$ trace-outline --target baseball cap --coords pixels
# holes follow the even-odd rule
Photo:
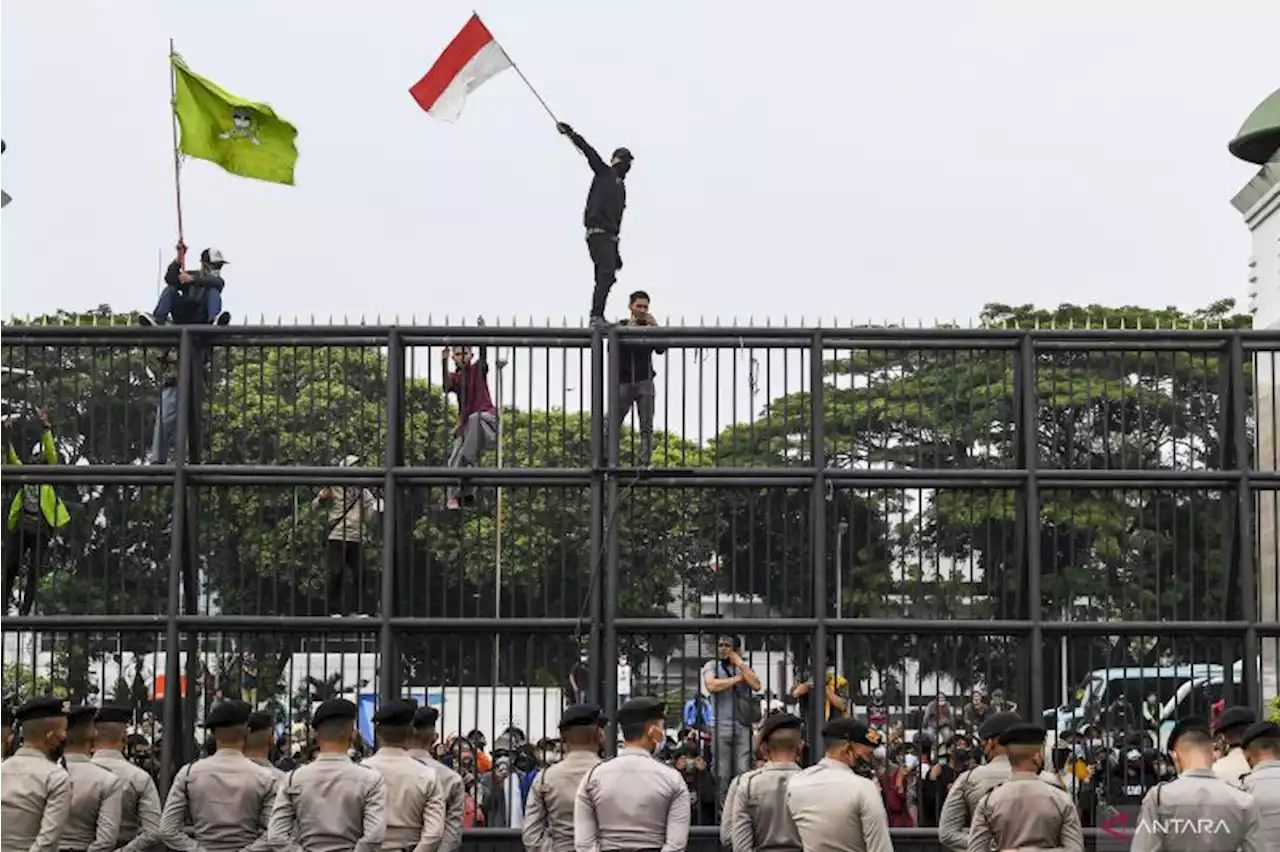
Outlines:
[[[201,262],[210,265],[222,265],[228,263],[221,251],[215,248],[207,248],[201,252]]]

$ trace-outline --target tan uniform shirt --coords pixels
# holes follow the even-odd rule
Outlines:
[[[380,852],[386,833],[387,790],[380,773],[354,763],[344,754],[320,754],[311,762],[289,773],[280,784],[270,822],[269,840],[272,847],[281,848],[295,843],[307,852]]]
[[[70,775],[38,750],[22,747],[0,765],[0,852],[56,852],[68,819],[72,797]]]
[[[680,852],[687,847],[691,812],[688,789],[681,775],[642,749],[626,746],[612,759],[601,763],[587,772],[577,792],[574,811],[574,838],[576,852],[628,852],[632,850],[661,850],[665,852]]]
[[[128,761],[120,751],[100,749],[95,751],[93,758],[94,764],[114,774],[122,783],[120,830],[115,844],[124,852],[149,852],[158,845],[161,805],[157,789],[151,776],[144,770]]]
[[[1257,807],[1252,796],[1223,782],[1211,770],[1189,770],[1175,780],[1157,785],[1144,797],[1134,831],[1130,852],[1156,852],[1160,850],[1190,850],[1204,852],[1263,852]]]
[[[386,832],[382,848],[384,852],[411,850],[415,852],[437,852],[443,838],[445,806],[443,790],[434,771],[401,748],[383,746],[361,765],[382,775],[386,789]]]
[[[737,786],[743,775],[739,774],[731,779],[727,788],[725,800],[722,806],[720,819],[719,832],[720,843],[724,846],[732,847],[732,835],[731,831],[733,820],[733,813],[736,801],[736,794]],[[691,809],[693,804],[691,800]]]
[[[1054,852],[1084,852],[1082,827],[1075,804],[1070,795],[1056,786],[1049,785],[1035,774],[1015,772],[1011,779],[993,790],[982,799],[976,809],[968,843],[969,852],[990,852],[994,849],[1047,850]]]
[[[527,852],[574,852],[574,812],[578,787],[587,773],[601,762],[599,757],[592,752],[572,751],[561,761],[540,770],[531,787],[526,805],[521,837]]]
[[[174,852],[263,852],[269,848],[266,833],[272,808],[276,779],[272,774],[247,758],[238,750],[220,747],[214,754],[183,767],[175,776],[162,811],[160,833],[163,843]],[[189,823],[194,833],[189,836],[183,829]]]
[[[1013,770],[1007,756],[1002,755],[989,762],[962,773],[956,779],[947,795],[939,816],[939,840],[946,847],[956,852],[965,852],[968,847],[969,830],[977,804],[989,791],[1012,778]],[[1062,790],[1061,780],[1053,773],[1041,772],[1040,778]]]
[[[275,776],[278,780],[284,778],[287,773],[277,767],[267,759],[261,758],[250,758],[253,763],[266,769]]]
[[[875,782],[858,775],[848,766],[840,762],[825,758],[816,765],[794,775],[787,784],[787,806],[800,836],[805,852],[893,852],[889,831],[887,814],[880,791]]]
[[[408,751],[409,756],[421,762],[434,772],[441,786],[444,802],[443,836],[438,852],[458,852],[462,843],[463,822],[465,815],[466,794],[461,777],[453,770],[436,760],[425,750],[412,749]]]
[[[1233,746],[1227,754],[1217,760],[1213,765],[1213,771],[1216,776],[1237,789],[1243,789],[1241,778],[1250,773],[1251,769],[1242,749],[1238,746]]]
[[[1263,847],[1269,852],[1280,852],[1280,760],[1259,762],[1243,781],[1244,791],[1253,796],[1259,813],[1260,834],[1263,840]]]
[[[801,838],[787,808],[787,793],[790,780],[801,770],[796,763],[769,763],[738,777],[739,782],[734,791],[735,799],[732,809],[730,833],[733,852],[800,852],[802,845]]]
[[[109,771],[94,764],[90,756],[82,754],[66,754],[65,760],[72,787],[72,804],[67,824],[58,847],[69,852],[112,852],[116,847],[120,828],[123,782]]]

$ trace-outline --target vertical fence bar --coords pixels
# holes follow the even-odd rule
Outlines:
[[[1256,710],[1261,704],[1259,677],[1260,673],[1257,625],[1259,618],[1256,569],[1254,554],[1256,527],[1254,522],[1255,504],[1250,483],[1242,476],[1236,488],[1236,529],[1223,531],[1237,539],[1235,548],[1242,618],[1247,622],[1242,649],[1242,673],[1247,706]],[[1244,472],[1255,466],[1248,438],[1246,398],[1251,395],[1247,380],[1242,335],[1237,331],[1230,337],[1229,348],[1231,391],[1229,398],[1231,407],[1231,442],[1234,446],[1234,469]],[[1224,660],[1229,678],[1234,661]],[[1227,617],[1234,617],[1234,613],[1228,612]]]
[[[1038,719],[1044,710],[1044,658],[1043,609],[1041,574],[1041,527],[1038,471],[1039,441],[1036,354],[1034,339],[1028,332],[1021,335],[1019,352],[1021,404],[1018,414],[1022,461],[1027,473],[1023,496],[1023,554],[1025,599],[1030,622],[1028,673],[1029,685],[1027,718]]]
[[[828,645],[827,620],[826,521],[827,501],[825,469],[827,464],[825,448],[824,351],[823,332],[819,329],[814,332],[810,347],[810,400],[811,414],[810,435],[812,459],[815,470],[810,496],[810,545],[812,554],[813,610],[816,621],[812,636],[811,666],[814,688],[810,702],[810,717],[807,721],[811,731],[810,756],[815,757],[821,754],[820,735],[826,721],[825,713],[824,684],[827,665]]]
[[[1224,601],[1224,617],[1233,620],[1244,616],[1240,570],[1240,547],[1251,547],[1251,542],[1238,535],[1240,509],[1236,495],[1224,489],[1221,496],[1221,517],[1220,521],[1223,562],[1226,574]],[[1225,471],[1241,469],[1240,448],[1237,444],[1235,397],[1239,389],[1235,374],[1236,366],[1231,344],[1228,339],[1224,350],[1218,357],[1218,387],[1220,406],[1217,422],[1220,449],[1217,461],[1219,469]],[[1225,665],[1222,688],[1222,697],[1228,705],[1238,704],[1237,684],[1232,671],[1238,645],[1242,637],[1225,635],[1220,641],[1220,662]]]
[[[189,329],[183,329],[179,344],[179,368],[177,390],[177,416],[172,457],[174,466],[168,599],[165,630],[165,679],[162,710],[163,726],[171,734],[162,738],[160,787],[167,791],[183,755],[183,743],[187,738],[180,733],[185,727],[178,711],[182,700],[182,671],[180,646],[179,617],[182,611],[185,561],[187,557],[187,484],[186,461],[191,420],[192,383],[195,372],[193,337]],[[189,684],[188,689],[194,689],[195,684]],[[159,409],[156,416],[163,416]]]
[[[393,470],[403,464],[403,440],[404,344],[399,329],[393,327],[388,335],[386,394],[386,418],[385,465],[387,469],[383,487],[383,540],[379,637],[379,661],[378,693],[381,701],[393,700],[400,692],[399,662],[391,620],[394,615],[396,582],[399,558],[398,482]]]
[[[618,690],[617,677],[618,639],[616,623],[618,615],[618,598],[620,587],[620,558],[619,525],[621,515],[620,494],[617,470],[620,458],[621,426],[626,413],[619,410],[620,400],[620,367],[622,354],[619,335],[616,326],[610,326],[608,333],[609,351],[607,387],[608,402],[606,440],[607,463],[611,473],[606,475],[604,492],[606,516],[604,532],[606,553],[603,588],[603,632],[600,687],[602,691],[600,705],[611,720],[616,717]],[[606,739],[606,754],[613,755],[616,748],[616,735]]]
[[[605,515],[604,496],[605,461],[604,398],[604,336],[601,328],[595,326],[592,331],[590,376],[591,386],[590,452],[592,475],[590,490],[589,522],[590,574],[588,581],[589,635],[588,644],[578,651],[587,653],[588,679],[592,689],[598,693],[600,688],[601,628],[604,604],[603,592]],[[611,755],[616,738],[614,721],[610,718],[606,740],[606,748]]]

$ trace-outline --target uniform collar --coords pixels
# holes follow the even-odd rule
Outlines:
[[[767,771],[770,770],[774,771],[800,769],[799,765],[795,762],[768,762],[761,765],[760,768]]]
[[[409,756],[410,753],[405,749],[401,747],[387,746],[382,746],[377,749],[376,754],[385,754],[389,756]]]
[[[1203,769],[1192,769],[1184,771],[1179,774],[1178,778],[1188,777],[1217,778],[1217,776],[1212,769],[1205,768]]]
[[[46,760],[50,760],[47,754],[37,749],[29,747],[23,746],[16,751],[14,756],[19,756],[31,758],[38,758]]]
[[[1007,755],[1001,755],[989,761],[986,765],[993,766],[999,765],[1004,766],[1009,766],[1009,760]]]
[[[326,762],[351,762],[351,758],[347,754],[317,754],[312,762],[328,761]]]
[[[219,746],[211,757],[218,758],[225,756],[232,759],[240,758],[244,758],[243,750],[230,747]]]
[[[92,756],[80,753],[64,753],[64,759],[67,764],[78,763],[86,763],[91,762],[91,757]]]
[[[819,763],[820,765],[852,773],[854,772],[851,767],[844,763],[833,759],[824,757]]]
[[[1036,780],[1040,778],[1040,774],[1035,772],[1016,770],[1012,773],[1011,780]]]
[[[581,751],[573,751],[563,756],[560,762],[562,763],[571,761],[576,762],[599,761],[599,756],[593,752]],[[636,751],[643,751],[638,749]]]
[[[124,756],[122,752],[114,749],[97,749],[94,753],[94,759],[99,758],[115,760],[123,760]]]
[[[1264,769],[1275,769],[1280,770],[1280,759],[1272,759],[1270,760],[1264,760],[1253,766],[1253,772],[1257,772]]]
[[[618,751],[618,756],[628,755],[637,756],[645,756],[653,759],[652,753],[642,748],[630,746],[625,746]]]
[[[424,749],[418,749],[408,749],[407,754],[411,757],[421,760],[426,759],[434,759],[430,753],[430,752]]]
[[[274,766],[269,759],[256,757],[250,759],[254,763],[265,766]]]

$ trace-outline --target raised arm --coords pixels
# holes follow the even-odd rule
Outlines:
[[[603,160],[595,149],[579,134],[568,124],[562,122],[557,124],[558,131],[568,137],[578,149],[586,158],[593,171],[598,175],[609,171],[609,166]]]

